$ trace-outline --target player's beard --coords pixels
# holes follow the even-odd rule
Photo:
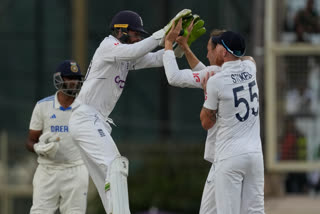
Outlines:
[[[224,62],[224,60],[221,54],[217,54],[214,59],[214,65],[220,66],[221,67]]]

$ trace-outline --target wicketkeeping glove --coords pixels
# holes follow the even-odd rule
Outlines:
[[[159,44],[160,46],[164,46],[164,39],[165,35],[169,32],[172,26],[173,21],[175,21],[175,25],[181,17],[183,20],[186,17],[190,17],[191,13],[191,10],[189,9],[184,9],[178,13],[164,28],[160,30],[153,33],[152,36],[154,39],[159,40]]]
[[[59,148],[59,144],[60,138],[58,137],[53,137],[51,133],[47,133],[42,135],[41,136],[38,143],[34,144],[34,150],[39,156],[47,158],[54,158]]]
[[[189,46],[196,40],[201,36],[206,33],[206,30],[204,26],[204,20],[200,19],[201,18],[197,15],[193,15],[194,19],[194,23],[192,31],[191,30],[190,35],[187,42]],[[180,46],[177,46],[174,51],[176,57],[181,58],[184,54],[184,52]],[[190,25],[189,23],[188,27]]]

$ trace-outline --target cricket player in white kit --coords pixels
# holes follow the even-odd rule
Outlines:
[[[113,123],[109,116],[116,104],[120,96],[125,85],[126,78],[129,71],[138,69],[163,66],[162,58],[164,50],[160,50],[154,53],[150,52],[162,43],[165,34],[171,26],[171,22],[164,28],[154,33],[149,37],[142,40],[142,36],[146,34],[143,25],[141,17],[135,12],[126,10],[118,12],[113,18],[110,25],[113,34],[105,38],[97,49],[89,66],[85,80],[76,102],[80,103],[80,106],[73,110],[69,125],[71,133],[73,137],[80,149],[81,154],[88,168],[90,174],[96,186],[105,210],[109,214],[130,214],[127,185],[128,167],[128,160],[120,155],[116,145],[111,136],[111,127],[109,123]],[[191,10],[183,10],[173,19],[176,20],[191,13]]]
[[[259,103],[259,95],[256,77],[256,67],[255,62],[252,57],[243,57],[245,50],[245,41],[241,35],[232,31],[228,31],[217,37],[212,37],[211,44],[216,46],[214,53],[218,60],[222,61],[222,71],[210,78],[207,82],[207,95],[202,109],[200,115],[201,122],[204,129],[208,131],[218,120],[216,137],[215,160],[216,161],[214,174],[215,178],[217,214],[239,214],[264,213],[264,170],[260,134]]]
[[[81,158],[80,153],[73,141],[70,134],[68,125],[71,111],[76,105],[74,101],[76,95],[79,91],[82,83],[82,77],[79,66],[73,61],[66,60],[59,65],[54,76],[54,85],[58,90],[55,95],[43,99],[37,102],[31,117],[29,134],[26,146],[29,151],[34,152],[38,154],[38,166],[33,179],[33,204],[30,211],[31,214],[53,214],[59,208],[61,214],[84,214],[86,211],[88,184],[88,172]]]
[[[200,30],[193,27],[198,25],[196,21],[187,28],[189,33],[187,37],[179,36],[178,38],[178,33],[181,29],[180,23],[167,34],[165,41],[165,52],[163,57],[164,67],[169,84],[177,87],[200,88],[205,90],[203,83],[213,74],[221,71],[221,67],[217,65],[222,62],[217,62],[215,57],[209,53],[213,51],[211,47],[208,47],[208,55],[207,56],[211,66],[206,66],[202,63],[201,63],[191,50],[187,42],[194,32],[195,33]],[[215,196],[214,169],[214,157],[217,126],[217,124],[208,130],[208,132],[205,147],[204,159],[212,163],[212,165],[206,181],[202,197],[200,209],[200,214],[217,214]],[[172,45],[175,40],[179,44],[185,55],[192,70],[188,69],[179,70],[175,56],[177,48],[173,52]],[[225,32],[224,30],[213,30],[210,36],[218,36]]]

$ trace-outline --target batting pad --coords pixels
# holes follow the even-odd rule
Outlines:
[[[106,193],[111,203],[109,209],[111,214],[130,214],[128,194],[127,180],[129,163],[127,158],[122,156],[119,156],[111,162],[110,167],[108,171],[108,182],[106,182],[105,187]]]

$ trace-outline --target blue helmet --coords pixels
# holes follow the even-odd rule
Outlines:
[[[112,20],[110,24],[110,29],[113,30],[117,28],[124,28],[130,30],[136,31],[145,34],[150,34],[144,30],[143,27],[143,22],[141,17],[135,12],[128,10],[124,10],[119,12],[112,18]]]
[[[81,74],[80,67],[75,61],[67,60],[66,60],[61,63],[58,66],[53,76],[54,85],[57,90],[61,91],[66,95],[75,97],[79,92],[81,88],[83,81],[83,75]],[[70,79],[65,81],[64,77]],[[73,81],[77,81],[76,83]]]

